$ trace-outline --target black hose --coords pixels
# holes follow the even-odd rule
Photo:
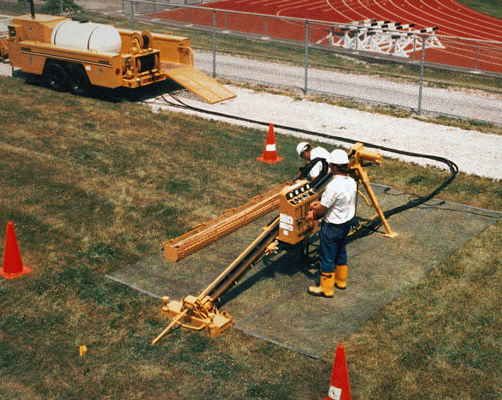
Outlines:
[[[320,162],[322,166],[321,170],[317,176],[310,182],[312,188],[317,191],[318,189],[323,187],[329,174],[329,165],[326,159],[318,157],[310,161],[306,166],[301,169],[301,173],[298,179],[303,179],[307,177],[309,173],[313,168],[316,164]]]
[[[340,141],[352,144],[361,143],[367,147],[415,158],[423,158],[428,159],[445,164],[449,168],[450,174],[440,185],[427,195],[418,197],[405,204],[383,212],[386,218],[393,215],[418,206],[426,202],[435,196],[450,184],[454,179],[458,172],[458,166],[452,161],[443,157],[395,149],[343,137],[330,135],[318,132],[278,124],[274,124],[274,127],[310,136],[314,138],[322,138]],[[256,124],[265,126],[269,126],[269,123],[219,112],[206,110],[191,106],[184,103],[174,95],[170,94],[171,97],[176,100],[179,104],[171,103],[162,95],[161,95],[165,102],[174,107],[185,108],[198,112]],[[363,236],[369,235],[378,229],[382,223],[379,217],[368,222],[359,228],[349,236],[349,240],[353,240]]]
[[[30,0],[30,6],[31,18],[33,19],[35,18],[35,14],[34,1],[32,0]]]

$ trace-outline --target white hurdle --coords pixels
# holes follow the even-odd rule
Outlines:
[[[316,42],[317,45],[329,40],[330,45],[347,49],[374,52],[408,58],[411,54],[424,48],[445,48],[435,33],[439,27],[430,27],[419,30],[413,29],[415,24],[404,24],[387,20],[378,21],[374,19],[367,19],[369,20],[355,21],[344,24],[338,24],[330,27],[327,35]]]

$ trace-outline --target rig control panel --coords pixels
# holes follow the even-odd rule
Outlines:
[[[290,186],[284,188],[281,193],[279,205],[280,220],[278,240],[293,245],[298,243],[319,229],[319,222],[305,219],[312,203],[320,198],[320,194],[314,191],[309,181],[305,180],[301,180]]]

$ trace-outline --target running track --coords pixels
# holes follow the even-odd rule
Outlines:
[[[421,29],[435,26],[439,27],[437,34],[479,40],[502,42],[502,20],[485,15],[468,8],[454,0],[225,0],[212,3],[205,3],[204,7],[296,18],[343,23],[373,18],[406,24],[415,23],[414,29]],[[426,49],[426,61],[498,72],[502,72],[502,44],[476,43],[448,39],[439,37],[447,49]],[[252,16],[218,12],[217,17],[218,28],[223,26],[227,29],[262,34],[264,22],[262,18],[257,19]],[[290,21],[284,22],[269,18],[266,23],[266,34],[270,36],[305,41],[304,24]],[[189,22],[212,26],[212,13],[206,13],[191,9]],[[327,26],[320,26],[311,25],[311,42],[315,42],[326,35]],[[185,13],[180,19],[187,18],[185,9],[165,13],[167,18],[173,18],[176,13]],[[162,17],[160,12],[156,17]],[[415,54],[416,59],[421,54]]]

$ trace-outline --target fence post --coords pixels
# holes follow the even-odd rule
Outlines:
[[[130,15],[131,13],[130,20],[130,29],[133,30],[134,28],[134,0],[130,0]]]
[[[309,57],[308,52],[310,37],[310,28],[309,21],[305,19],[305,69],[304,90],[304,94],[307,94],[308,86],[308,59]]]
[[[420,77],[419,86],[418,107],[418,114],[420,117],[421,113],[422,101],[423,81],[424,70],[425,50],[425,45],[426,35],[424,34],[422,38],[422,50],[420,68]]]
[[[476,46],[476,50],[475,63],[475,70],[478,70],[478,64],[479,50],[479,46]]]
[[[63,0],[60,0],[60,14],[62,17],[63,13]]]
[[[264,20],[264,35],[266,38],[267,34],[267,18],[265,15]]]
[[[213,70],[212,75],[214,79],[216,76],[216,11],[217,10],[213,9],[213,31],[212,40],[213,60]]]

